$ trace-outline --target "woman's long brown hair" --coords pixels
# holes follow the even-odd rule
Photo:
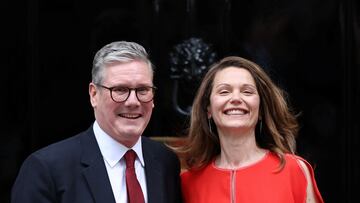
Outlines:
[[[283,168],[285,164],[284,153],[290,153],[294,154],[296,149],[296,143],[295,138],[298,132],[298,124],[295,116],[288,107],[285,96],[285,92],[276,85],[273,82],[260,66],[246,59],[239,57],[231,56],[223,59],[212,66],[204,77],[195,97],[192,108],[190,125],[185,144],[181,148],[177,148],[177,151],[185,155],[185,162],[188,168],[200,168],[208,164],[214,157],[220,153],[220,145],[218,136],[214,124],[211,133],[207,114],[207,108],[210,104],[210,96],[213,86],[213,81],[215,76],[219,71],[229,67],[233,67],[244,68],[250,72],[255,81],[260,98],[260,107],[259,116],[262,120],[262,133],[256,132],[256,140],[258,145],[275,153],[279,156],[280,160],[279,171]]]

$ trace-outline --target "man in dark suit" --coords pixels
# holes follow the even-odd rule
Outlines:
[[[52,202],[75,203],[124,203],[131,202],[133,197],[138,198],[140,202],[157,203],[172,203],[181,202],[180,179],[179,181],[180,165],[177,156],[162,144],[141,136],[150,119],[154,105],[153,67],[144,48],[137,43],[121,41],[108,44],[98,51],[94,58],[92,73],[92,81],[89,85],[90,102],[94,110],[95,122],[89,129],[77,135],[46,147],[30,155],[23,164],[13,187],[11,201],[13,203],[48,203]],[[135,193],[128,192],[134,187],[128,185],[128,161],[127,154],[135,154],[135,161],[132,165],[135,169],[137,189]]]

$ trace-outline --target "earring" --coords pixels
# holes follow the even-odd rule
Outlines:
[[[208,118],[209,131],[211,135],[213,134],[212,129],[211,122],[211,118]]]

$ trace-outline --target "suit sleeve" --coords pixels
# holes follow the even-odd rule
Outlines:
[[[171,163],[172,169],[171,178],[168,179],[173,181],[172,182],[168,184],[172,184],[173,186],[173,192],[171,196],[173,197],[172,202],[177,203],[182,203],[181,185],[180,182],[180,163],[179,159],[176,154],[172,153],[171,154],[172,158],[172,162]]]
[[[175,154],[174,161],[174,166],[175,166],[174,170],[175,174],[174,172],[173,177],[176,179],[174,179],[175,191],[175,196],[174,194],[175,200],[173,201],[177,203],[181,203],[183,202],[182,197],[181,187],[180,176],[180,162],[177,156]]]
[[[11,203],[49,203],[56,202],[55,186],[52,178],[47,164],[37,156],[33,154],[28,157],[24,162],[21,168],[13,186],[11,194]]]

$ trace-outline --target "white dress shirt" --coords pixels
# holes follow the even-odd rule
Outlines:
[[[94,133],[102,155],[103,156],[106,168],[110,181],[112,189],[116,202],[117,203],[128,203],[127,191],[126,186],[126,179],[125,174],[126,166],[125,161],[123,155],[130,149],[125,146],[121,144],[114,139],[102,130],[95,120],[93,127]],[[141,136],[137,142],[132,148],[136,152],[137,156],[135,160],[135,170],[137,178],[141,186],[142,191],[144,195],[145,203],[147,203],[147,194],[145,172],[145,165],[143,157],[142,149]]]

